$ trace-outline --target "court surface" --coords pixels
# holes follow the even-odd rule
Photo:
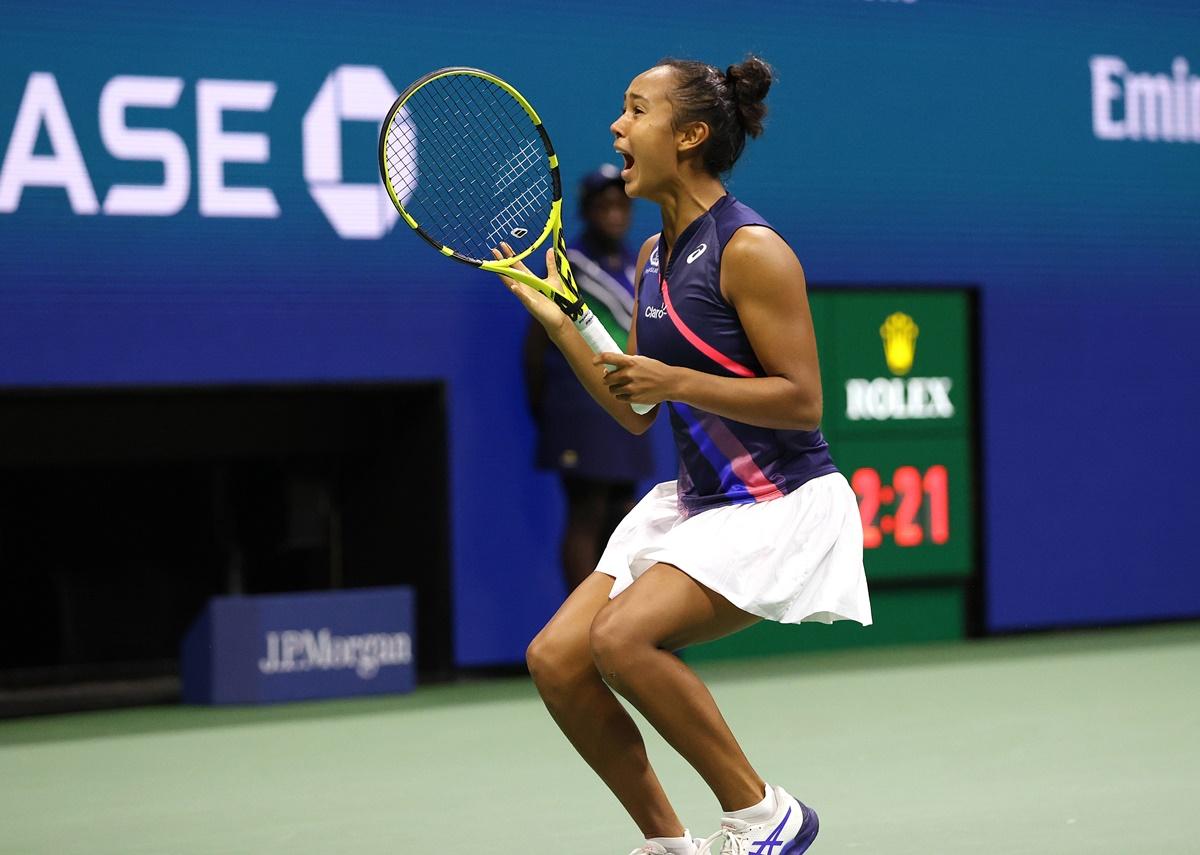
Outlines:
[[[999,854],[1200,853],[1196,800],[1200,792],[1200,623],[1024,637],[946,646],[843,652],[742,663],[713,663],[700,669],[759,771],[820,810],[822,825],[813,853],[994,853]],[[408,696],[247,709],[155,708],[0,722],[0,851],[6,855],[238,855],[458,853],[624,855],[640,843],[636,831],[556,730],[526,678],[423,688]],[[648,734],[651,755],[682,816],[698,835],[715,830],[718,807],[703,785],[658,738]]]

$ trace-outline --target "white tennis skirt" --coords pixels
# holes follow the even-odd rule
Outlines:
[[[656,485],[615,529],[595,569],[616,579],[609,598],[618,596],[655,563],[671,564],[748,613],[781,623],[822,622],[849,619],[869,626],[872,618],[863,560],[862,528],[855,495],[842,474],[834,473],[812,479],[784,497],[764,502],[719,506],[685,518],[679,510],[675,480]]]

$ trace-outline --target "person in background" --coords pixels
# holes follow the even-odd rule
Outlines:
[[[578,381],[559,349],[552,346],[541,324],[531,321],[524,345],[524,367],[529,405],[537,427],[536,466],[559,472],[566,503],[566,520],[561,545],[561,561],[568,593],[593,572],[611,532],[634,505],[636,483],[652,475],[652,458],[648,437],[631,434],[609,416]],[[621,348],[625,348],[632,319],[636,254],[624,241],[631,224],[632,204],[616,166],[607,163],[584,177],[579,188],[579,201],[584,230],[568,246],[568,254],[581,295]]]

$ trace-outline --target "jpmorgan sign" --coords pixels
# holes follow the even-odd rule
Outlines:
[[[415,608],[413,591],[406,587],[381,588],[213,598],[186,634],[182,647],[183,695],[186,702],[207,704],[256,703],[409,691],[415,686]]]
[[[340,637],[326,627],[315,631],[311,629],[272,631],[265,633],[265,655],[258,662],[259,672],[265,675],[283,674],[313,670],[350,669],[362,680],[374,679],[382,667],[412,664],[412,642],[409,633],[373,633]]]
[[[117,160],[160,166],[163,179],[155,184],[111,184],[101,199],[54,72],[36,71],[28,76],[0,167],[0,214],[18,214],[25,191],[30,187],[58,188],[76,215],[170,217],[180,213],[191,199],[195,162],[195,189],[200,216],[236,218],[279,218],[285,214],[273,189],[266,186],[230,186],[226,181],[226,166],[270,163],[273,141],[265,130],[245,130],[254,124],[253,115],[271,110],[279,87],[273,81],[205,79],[195,81],[195,126],[194,155],[183,135],[165,127],[130,126],[129,111],[176,111],[188,82],[181,77],[120,75],[108,79],[100,93],[98,107],[100,139],[108,155]],[[296,130],[303,144],[303,176],[313,199],[338,236],[349,239],[378,239],[390,232],[398,217],[381,183],[350,183],[343,181],[342,123],[371,121],[378,127],[398,93],[382,70],[373,66],[343,65],[333,70],[316,93]]]

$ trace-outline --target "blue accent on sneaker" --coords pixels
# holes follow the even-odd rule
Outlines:
[[[774,855],[775,846],[783,847],[785,843],[781,838],[781,834],[789,819],[793,809],[789,808],[780,824],[776,827],[766,839],[753,842],[749,855]]]
[[[815,811],[802,803],[798,802],[802,810],[803,820],[801,827],[795,838],[782,849],[779,855],[801,855],[808,850],[818,833],[819,829],[819,818]]]

